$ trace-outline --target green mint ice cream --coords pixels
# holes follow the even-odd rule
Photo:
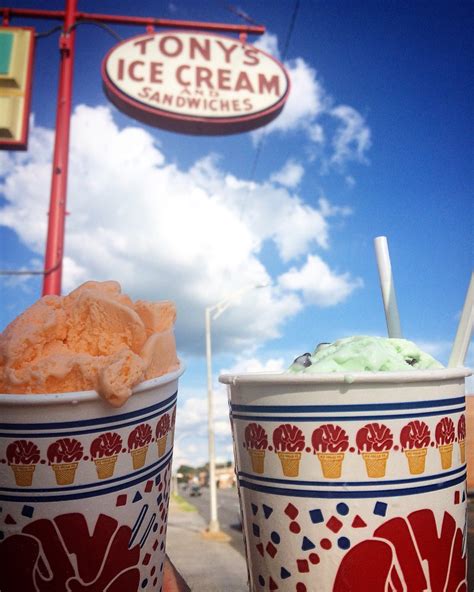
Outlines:
[[[290,372],[318,373],[327,372],[355,372],[366,371],[379,372],[384,371],[429,370],[444,367],[440,363],[428,354],[423,352],[412,342],[404,339],[363,336],[354,336],[338,340],[331,344],[320,344],[312,354],[308,353],[298,357],[289,368]]]

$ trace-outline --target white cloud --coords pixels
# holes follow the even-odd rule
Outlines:
[[[252,44],[259,49],[275,57],[275,58],[280,59],[280,53],[278,47],[278,39],[277,35],[270,33],[266,32],[261,36]]]
[[[270,124],[251,133],[255,142],[263,135],[267,135],[273,132],[285,132],[309,128],[317,116],[325,112],[329,108],[331,101],[321,83],[317,78],[316,71],[300,58],[285,63],[291,83],[290,94],[281,114]]]
[[[265,241],[273,241],[283,266],[313,248],[328,248],[331,217],[345,215],[343,209],[320,200],[318,210],[273,182],[249,183],[226,172],[216,156],[210,155],[199,160],[186,171],[169,162],[146,130],[132,126],[121,128],[117,126],[108,107],[93,108],[82,105],[75,109],[72,120],[68,208],[63,290],[68,291],[86,279],[117,279],[132,297],[149,299],[172,298],[178,303],[177,335],[183,352],[203,352],[203,309],[245,286],[271,282],[270,274],[259,257]],[[38,255],[44,253],[51,168],[45,154],[52,154],[52,132],[32,124],[29,151],[20,156],[9,156],[0,190],[7,202],[0,210],[0,222],[15,231],[22,242]],[[245,294],[238,306],[232,306],[219,320],[219,331],[214,344],[215,349],[243,349],[278,336],[281,325],[301,310],[303,305],[300,295],[286,282],[284,291],[279,284]],[[340,286],[334,284],[334,298],[340,302]],[[253,208],[245,207],[251,199]]]
[[[294,188],[298,186],[304,174],[304,167],[300,163],[296,162],[292,159],[289,159],[279,171],[277,171],[271,175],[270,180],[277,183],[289,188]]]
[[[331,110],[331,114],[341,122],[332,141],[334,152],[331,160],[335,163],[341,164],[350,160],[365,162],[367,157],[365,155],[371,144],[371,135],[363,117],[352,107],[345,105],[340,105]]]
[[[361,278],[352,279],[348,273],[338,275],[330,269],[328,265],[317,255],[308,255],[306,262],[300,269],[293,268],[280,276],[279,283],[282,288],[301,291],[306,302],[323,307],[333,306],[343,301],[357,288],[363,285]]]
[[[326,89],[316,70],[300,57],[284,63],[290,79],[290,91],[288,99],[280,115],[268,125],[253,132],[252,137],[255,144],[271,133],[285,133],[299,131],[305,134],[311,146],[318,149],[317,157],[321,159],[323,170],[333,167],[340,170],[346,162],[353,161],[367,164],[367,153],[371,145],[370,130],[364,118],[354,107],[342,104],[338,105],[336,101]],[[254,45],[279,59],[278,40],[276,35],[266,33]]]
[[[315,123],[308,126],[308,135],[311,140],[316,144],[323,144],[325,141],[325,135],[324,130],[322,124]]]

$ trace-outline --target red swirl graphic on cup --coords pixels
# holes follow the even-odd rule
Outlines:
[[[313,431],[311,440],[312,442],[314,452],[327,453],[346,452],[349,446],[349,440],[346,431],[340,426],[332,424],[324,424]]]
[[[248,449],[262,450],[266,450],[268,446],[268,439],[267,434],[265,430],[260,424],[256,423],[251,423],[246,426],[245,431],[245,442]]]
[[[300,452],[304,449],[305,443],[305,439],[302,430],[295,425],[287,424],[282,424],[273,431],[273,443],[276,451],[287,452]]]
[[[4,566],[0,571],[0,591],[5,592],[28,592],[37,591],[50,592],[54,591],[89,592],[119,591],[136,592],[140,589],[140,574],[138,566],[140,559],[140,549],[138,544],[128,548],[132,531],[130,527],[118,523],[114,518],[101,514],[93,528],[89,528],[84,515],[77,513],[59,515],[52,520],[46,519],[36,520],[23,527],[22,531],[7,537],[0,544],[0,565]],[[21,557],[21,563],[11,559]]]
[[[374,452],[389,451],[393,446],[393,435],[390,429],[386,425],[377,423],[370,423],[359,429],[356,436],[356,443],[360,452]]]
[[[122,438],[118,433],[112,432],[107,432],[94,439],[90,447],[90,452],[93,459],[108,457],[119,454],[122,448]]]
[[[451,418],[445,417],[440,420],[436,426],[435,431],[435,435],[436,441],[438,445],[445,445],[453,443],[455,438],[455,432],[454,423]]]
[[[176,421],[176,405],[173,409],[171,419],[171,428],[174,428]]]
[[[128,444],[129,450],[131,450],[148,446],[151,441],[152,437],[152,430],[149,424],[144,424],[139,425],[133,429],[128,438]]]
[[[431,439],[431,433],[428,426],[425,422],[419,420],[415,420],[410,422],[402,428],[400,435],[400,443],[403,449],[417,449],[426,448],[429,446]]]
[[[438,526],[432,510],[423,508],[404,517],[398,517],[388,520],[375,530],[372,537],[359,543],[347,552],[339,565],[332,592],[362,592],[392,590],[447,592],[467,592],[466,579],[466,555],[463,543],[463,533],[449,513],[444,513],[442,525]]]
[[[459,418],[457,426],[458,436],[458,440],[463,441],[461,440],[465,440],[466,436],[466,421],[465,416],[466,415],[462,414]]]
[[[9,465],[15,464],[16,465],[26,465],[37,464],[40,460],[40,452],[35,443],[25,440],[17,440],[8,444],[6,451],[7,460]]]
[[[77,439],[71,438],[61,438],[50,445],[47,450],[47,456],[50,464],[65,463],[73,463],[81,460],[83,456],[83,446]]]

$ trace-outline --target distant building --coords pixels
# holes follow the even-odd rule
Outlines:
[[[216,479],[217,487],[223,489],[230,488],[236,486],[235,466],[230,460],[226,463],[216,465]],[[198,481],[201,486],[208,486],[209,482],[208,466],[207,465],[198,472]]]
[[[236,483],[235,467],[234,467],[233,463],[227,463],[224,465],[216,465],[216,475],[217,487],[223,489],[234,487]]]

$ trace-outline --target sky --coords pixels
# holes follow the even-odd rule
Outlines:
[[[208,459],[204,309],[243,291],[211,325],[217,461],[233,458],[226,390],[217,380],[219,373],[285,369],[301,352],[312,351],[317,344],[356,334],[387,335],[373,241],[376,236],[387,236],[403,335],[447,364],[473,266],[472,224],[473,220],[473,4],[466,1],[274,0],[208,1],[139,2],[79,0],[78,9],[83,11],[238,24],[245,23],[241,14],[266,27],[265,34],[248,40],[284,63],[291,81],[291,92],[282,113],[269,125],[252,132],[216,137],[178,134],[146,126],[118,111],[103,94],[100,69],[103,57],[118,41],[102,28],[84,24],[77,28],[63,285],[64,294],[88,280],[116,279],[133,299],[174,299],[178,312],[176,331],[179,354],[187,369],[180,380],[174,463],[198,466]],[[2,270],[42,270],[45,247],[58,72],[58,32],[37,39],[29,145],[27,152],[0,152],[0,237]],[[41,276],[0,276],[1,329],[41,296]],[[9,1],[10,7],[63,9],[63,1]],[[12,18],[12,25],[35,26],[38,32],[49,32],[58,22]],[[139,27],[112,26],[122,38],[145,33]],[[466,364],[474,365],[472,344]]]

